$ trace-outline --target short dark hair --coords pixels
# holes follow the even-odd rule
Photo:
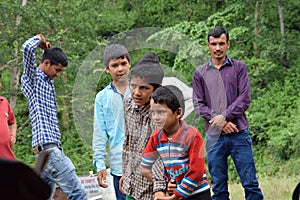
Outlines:
[[[219,38],[222,34],[225,34],[226,38],[226,42],[230,41],[229,40],[229,34],[227,30],[223,27],[219,26],[217,26],[211,30],[208,34],[207,39],[209,43],[209,37],[211,36],[215,38]]]
[[[162,66],[159,61],[159,59],[157,55],[153,53],[149,54],[150,53],[146,53],[143,57],[132,69],[129,76],[129,80],[130,80],[135,77],[143,79],[146,82],[153,86],[155,91],[161,84],[164,76],[164,71]]]
[[[177,87],[173,85],[167,85],[157,89],[156,91],[152,93],[151,97],[155,103],[163,104],[164,102],[167,106],[167,107],[171,109],[173,113],[179,108],[182,108],[183,112],[182,111],[182,116],[184,115],[185,109],[184,99],[182,91]]]
[[[138,63],[154,62],[159,63],[160,63],[160,59],[159,56],[152,52],[148,52],[144,54],[142,58]]]
[[[56,65],[60,64],[64,67],[67,67],[68,63],[68,59],[66,55],[61,48],[57,47],[53,47],[55,48],[49,48],[45,50],[44,51],[41,61],[42,62],[47,59],[50,61],[50,65]]]
[[[107,46],[106,47],[103,54],[103,63],[105,67],[108,67],[110,61],[114,59],[125,58],[127,59],[130,64],[130,57],[128,51],[123,45],[119,44],[112,44]]]

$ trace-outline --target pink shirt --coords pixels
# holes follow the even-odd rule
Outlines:
[[[0,97],[0,158],[14,160],[16,159],[12,149],[11,139],[9,126],[17,122],[16,121],[16,120],[13,112],[7,99],[1,96]]]

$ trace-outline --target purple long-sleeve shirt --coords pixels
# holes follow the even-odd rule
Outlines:
[[[193,91],[193,100],[195,111],[206,120],[206,125],[205,129],[208,134],[215,135],[222,131],[215,128],[211,128],[209,122],[214,117],[221,114],[226,117],[226,121],[230,121],[236,125],[239,131],[247,128],[248,124],[245,112],[250,104],[250,86],[247,68],[244,62],[238,60],[226,58],[224,63],[219,70],[216,68],[211,61],[210,61],[199,67],[195,70],[192,83]]]

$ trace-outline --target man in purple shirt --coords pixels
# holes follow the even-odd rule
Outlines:
[[[206,120],[206,147],[209,171],[213,182],[213,200],[225,200],[229,199],[228,184],[228,166],[227,159],[230,155],[234,162],[235,166],[244,188],[245,196],[247,200],[260,200],[264,198],[259,186],[256,176],[256,171],[252,151],[252,141],[248,129],[248,124],[245,112],[250,104],[250,86],[246,64],[238,60],[228,58],[226,52],[230,45],[228,31],[222,27],[217,26],[208,33],[208,41],[207,46],[210,51],[211,59],[206,63],[195,70],[192,83],[193,91],[193,100],[195,111]]]

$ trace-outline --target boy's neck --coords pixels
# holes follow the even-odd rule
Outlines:
[[[182,125],[181,121],[180,119],[179,123],[178,123],[174,126],[169,129],[164,129],[165,133],[166,133],[168,138],[170,138],[174,136],[180,128]]]
[[[119,92],[124,95],[127,89],[129,81],[128,83],[128,80],[123,80],[125,81],[113,81],[112,84],[116,87]]]

